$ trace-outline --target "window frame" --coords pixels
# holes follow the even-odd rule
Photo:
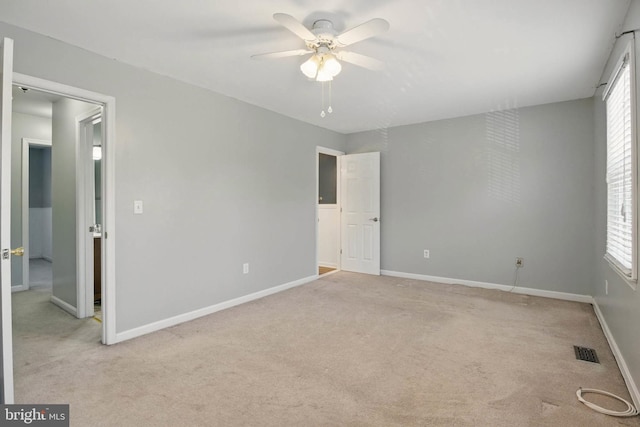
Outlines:
[[[606,115],[606,104],[608,97],[626,62],[629,70],[630,88],[630,110],[631,120],[630,124],[631,138],[631,188],[631,205],[632,213],[631,236],[632,240],[631,247],[632,252],[631,259],[632,265],[630,275],[616,258],[608,252],[609,226],[609,184],[606,180],[606,197],[607,203],[606,224],[605,259],[613,270],[630,286],[635,290],[638,282],[638,198],[638,162],[637,117],[637,98],[635,72],[635,46],[634,39],[631,39],[622,53],[608,81],[609,82],[603,94],[603,100],[605,104],[605,118],[607,161],[605,168],[605,176],[608,177],[608,156],[609,148],[608,129],[609,125]]]

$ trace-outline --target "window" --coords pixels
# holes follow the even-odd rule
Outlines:
[[[636,281],[636,172],[635,112],[634,103],[635,99],[633,75],[632,50],[630,44],[614,72],[604,95],[606,105],[607,151],[606,177],[607,183],[607,225],[606,258],[619,273],[628,280]]]

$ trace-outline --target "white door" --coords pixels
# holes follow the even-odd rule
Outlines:
[[[93,157],[94,127],[101,119],[101,108],[99,107],[76,118],[79,131],[77,175],[78,183],[78,192],[77,196],[78,204],[77,223],[79,240],[78,245],[78,293],[77,297],[78,305],[77,317],[81,318],[94,316],[94,238],[100,235],[100,226],[96,224],[95,207],[95,166]]]
[[[378,275],[380,274],[380,152],[346,155],[341,157],[341,188],[342,192],[341,239],[341,266],[342,270]]]
[[[0,246],[1,250],[0,269],[0,338],[1,352],[0,404],[12,404],[14,399],[13,392],[12,324],[11,301],[11,292],[10,225],[11,195],[11,134],[12,84],[13,40],[4,38],[0,47],[0,67],[2,71],[0,89],[0,131],[1,135],[0,146]]]

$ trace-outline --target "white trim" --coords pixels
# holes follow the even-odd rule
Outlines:
[[[37,146],[52,147],[52,140],[44,140],[29,138],[21,138],[22,150],[22,163],[21,167],[22,183],[22,198],[21,202],[22,210],[22,245],[24,249],[23,263],[23,283],[20,290],[28,290],[30,281],[29,274],[30,250],[30,231],[29,224],[30,218],[29,203],[30,189],[29,191],[30,161],[30,146]]]
[[[441,277],[410,273],[399,272],[386,270],[381,270],[381,275],[396,277],[421,280],[438,283],[449,284],[456,284],[471,287],[500,290],[510,292],[516,294],[520,294],[550,298],[554,299],[593,304],[593,296],[545,290],[531,288],[527,288],[510,285],[505,285],[467,280]]]
[[[595,313],[614,356],[632,399],[636,408],[640,407],[640,392],[632,376],[624,358],[610,330],[603,314],[595,298],[594,297],[593,305]]]
[[[11,287],[11,293],[18,292],[24,291],[29,289],[24,286],[25,285],[16,285]]]
[[[116,178],[115,174],[116,144],[116,117],[115,98],[110,97],[103,105],[102,128],[102,161],[101,165],[102,179],[102,257],[101,261],[102,269],[102,291],[101,295],[103,318],[103,344],[112,344],[116,342],[116,229],[115,223],[116,213]]]
[[[165,319],[126,331],[117,333],[115,338],[115,342],[121,342],[157,331],[186,322],[215,313],[219,311],[252,301],[302,285],[309,283],[317,279],[319,275],[313,275],[281,285],[223,302],[169,318]]]
[[[59,298],[52,295],[49,300],[54,304],[75,317],[77,317],[77,311],[75,307],[64,301]]]
[[[345,155],[344,152],[320,146],[316,146],[315,163],[316,187],[314,203],[316,207],[315,212],[315,234],[316,238],[315,253],[315,258],[316,262],[315,269],[316,274],[319,270],[320,265],[319,256],[319,226],[318,228],[319,217],[318,210],[321,205],[318,203],[319,197],[319,154],[324,154],[334,156],[336,157],[336,166],[337,170],[336,185],[336,204],[331,206],[335,206],[339,214],[341,207],[341,182],[340,178],[341,164],[341,156]],[[337,235],[338,240],[337,257],[338,262],[335,268],[340,271],[340,264],[341,258],[340,252],[341,238],[341,227],[340,223],[341,219],[341,215],[339,215]]]
[[[320,146],[316,146],[316,152],[317,154],[321,153],[338,157],[345,155],[345,152],[333,149]]]
[[[102,294],[103,320],[102,343],[107,344],[112,344],[116,342],[116,260],[115,252],[116,232],[115,220],[116,216],[115,197],[115,186],[116,182],[115,171],[116,117],[116,101],[114,97],[14,72],[13,77],[13,84],[29,88],[47,92],[86,102],[102,105],[103,109],[102,114],[104,139],[103,146],[102,172],[103,176],[103,224],[102,278],[103,290]]]
[[[637,289],[637,285],[638,279],[632,279],[623,269],[619,264],[613,257],[606,253],[605,252],[604,259],[608,265],[610,269],[616,273],[631,289],[635,290]]]

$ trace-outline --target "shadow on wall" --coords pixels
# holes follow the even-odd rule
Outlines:
[[[490,197],[517,205],[521,205],[520,145],[519,110],[506,110],[487,113],[485,117],[486,125],[486,158],[488,170],[488,189]]]

